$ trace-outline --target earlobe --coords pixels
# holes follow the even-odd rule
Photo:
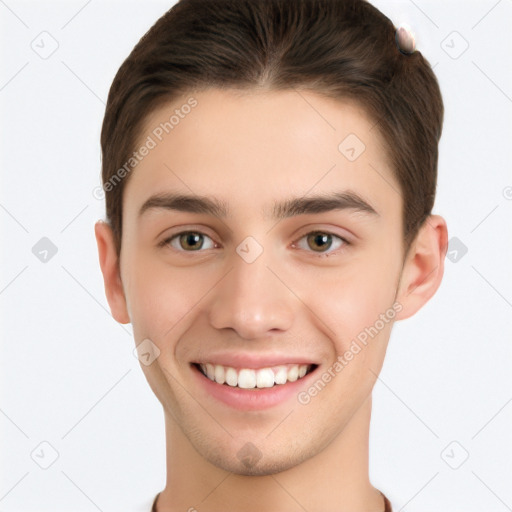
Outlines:
[[[106,223],[102,221],[98,221],[95,225],[95,235],[97,243],[100,267],[103,275],[105,291],[112,315],[116,321],[123,324],[130,323],[130,319],[127,308],[126,300],[120,275],[119,260],[116,253],[113,235],[111,227]]]
[[[420,229],[412,245],[403,268],[400,285],[396,300],[402,304],[402,311],[396,316],[396,320],[402,320],[412,316],[432,297],[439,287],[444,273],[444,261],[446,253],[448,240],[446,221],[438,215],[430,215]]]

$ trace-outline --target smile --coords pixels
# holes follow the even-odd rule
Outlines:
[[[270,388],[299,380],[312,371],[317,366],[312,364],[287,364],[268,367],[256,368],[252,369],[244,368],[239,369],[222,365],[209,363],[201,363],[196,365],[203,375],[212,381],[218,384],[245,389]]]

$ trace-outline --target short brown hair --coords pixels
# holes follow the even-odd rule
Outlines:
[[[123,189],[130,175],[111,186],[105,187],[130,158],[146,119],[159,106],[191,92],[213,88],[286,90],[291,89],[310,90],[338,100],[352,100],[361,106],[375,125],[385,144],[389,161],[400,185],[403,202],[403,240],[406,251],[434,205],[437,177],[438,145],[442,129],[444,109],[439,85],[430,65],[418,50],[408,54],[401,52],[395,41],[396,28],[388,18],[365,0],[180,0],[154,24],[140,40],[118,71],[110,88],[101,135],[103,186],[106,193],[106,217],[113,231],[118,256],[121,250]]]

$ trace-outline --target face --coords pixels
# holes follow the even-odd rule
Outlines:
[[[321,452],[336,439],[370,395],[383,361],[392,324],[402,305],[395,303],[403,265],[400,187],[388,165],[379,135],[361,108],[305,91],[239,93],[212,89],[192,95],[198,103],[167,133],[158,129],[189,97],[156,110],[147,120],[138,147],[150,138],[156,143],[134,169],[125,188],[123,202],[123,232],[120,265],[126,312],[133,326],[136,344],[145,341],[158,357],[150,364],[140,366],[167,414],[203,458],[218,467],[240,474],[269,474],[293,467]]]

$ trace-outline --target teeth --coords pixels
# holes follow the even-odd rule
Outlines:
[[[238,382],[238,375],[235,369],[231,367],[227,367],[225,372],[225,376],[226,382],[229,386],[236,387]]]
[[[287,367],[285,366],[280,366],[275,374],[274,379],[275,384],[285,384],[287,380]]]
[[[206,373],[207,377],[211,380],[215,380],[214,377],[215,373],[214,372],[214,367],[212,364],[208,363],[206,363]]]
[[[220,384],[223,384],[225,381],[225,370],[223,366],[217,365],[216,365],[214,369],[214,373],[215,381]]]
[[[269,368],[265,368],[263,369],[257,370],[256,375],[256,384],[258,388],[266,388],[274,386],[274,372]]]
[[[238,387],[248,389],[256,387],[256,373],[254,370],[246,369],[241,369],[238,375]]]
[[[295,365],[289,369],[288,372],[288,381],[294,382],[295,381],[298,379],[299,369],[298,365]]]
[[[305,376],[308,370],[308,365],[302,364],[298,364],[282,365],[274,367],[257,369],[242,369],[238,370],[231,367],[225,367],[221,365],[214,365],[210,363],[200,364],[201,371],[211,380],[220,384],[224,384],[245,389],[264,388],[269,388],[275,385],[282,385],[288,382],[293,382]]]

